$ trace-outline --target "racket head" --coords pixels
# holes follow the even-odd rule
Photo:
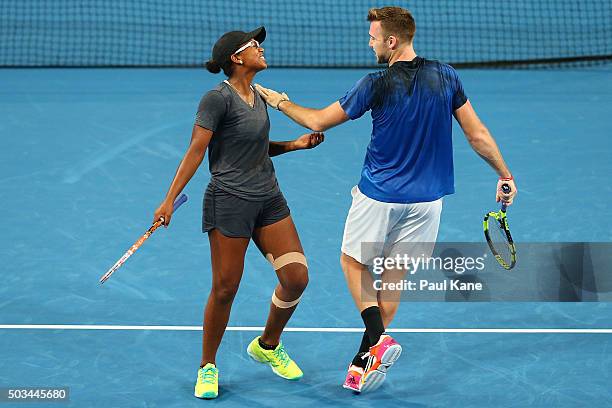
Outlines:
[[[99,283],[102,284],[108,280],[112,274],[122,266],[127,260],[144,242],[157,228],[161,226],[163,222],[163,218],[154,222],[152,226],[139,239],[103,276],[99,279]],[[181,194],[179,198],[173,203],[173,211],[175,211],[183,204],[188,200],[188,196],[185,194]]]
[[[509,270],[515,266],[516,262],[516,250],[508,225],[505,209],[503,209],[498,212],[490,212],[484,216],[483,227],[486,240],[489,247],[498,262],[504,269]]]

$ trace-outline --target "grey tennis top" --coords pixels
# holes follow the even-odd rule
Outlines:
[[[264,200],[280,191],[275,174],[274,167],[268,153],[270,123],[265,102],[259,94],[255,91],[254,106],[249,106],[229,83],[225,81],[204,95],[200,102],[195,123],[200,126],[212,131],[213,135],[208,147],[209,167],[212,176],[211,184],[225,191],[247,200],[258,201]]]

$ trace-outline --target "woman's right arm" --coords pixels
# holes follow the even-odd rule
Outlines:
[[[174,201],[195,173],[203,159],[208,145],[213,135],[213,132],[198,125],[194,125],[190,145],[179,166],[164,200],[157,209],[154,214],[153,223],[163,217],[164,220],[163,225],[168,226],[172,217]]]

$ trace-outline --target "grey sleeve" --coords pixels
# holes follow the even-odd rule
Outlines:
[[[195,124],[215,132],[224,119],[226,111],[226,104],[225,99],[220,92],[216,90],[212,90],[203,96],[200,102],[196,116]]]

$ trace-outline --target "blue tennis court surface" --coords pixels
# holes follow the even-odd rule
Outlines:
[[[236,330],[226,332],[219,354],[221,397],[215,401],[199,401],[191,395],[200,358],[201,333],[194,330],[89,330],[0,328],[0,386],[68,386],[71,391],[69,406],[183,407],[216,404],[229,407],[322,406],[493,407],[547,407],[612,406],[612,335],[592,333],[451,333],[400,332],[395,335],[405,350],[380,391],[367,395],[353,395],[341,387],[348,363],[358,345],[361,334],[341,330],[362,327],[339,268],[340,244],[352,186],[357,183],[371,127],[369,115],[326,132],[326,142],[314,150],[291,153],[274,159],[278,180],[288,201],[310,265],[310,284],[289,326],[314,331],[284,333],[286,348],[306,373],[299,382],[286,382],[247,358],[245,347],[258,332],[248,328],[265,324],[271,290],[277,281],[270,267],[253,246],[247,254],[244,277],[229,322]],[[0,236],[4,274],[0,292],[0,325],[53,325],[200,326],[203,308],[211,284],[208,237],[201,233],[202,194],[209,179],[207,160],[185,190],[191,198],[174,216],[170,228],[156,233],[102,288],[97,280],[147,228],[188,144],[199,97],[223,78],[193,69],[3,69],[0,73],[0,132],[3,143],[0,177],[3,202],[3,232]],[[469,98],[496,139],[517,180],[519,195],[509,214],[515,240],[525,242],[612,241],[612,232],[606,219],[611,201],[612,66],[600,66],[577,70],[473,70],[459,71]],[[606,303],[407,303],[403,303],[392,328],[612,329],[612,307]],[[483,241],[481,218],[494,204],[495,173],[474,153],[457,127],[454,134],[456,194],[445,198],[439,240],[444,241]],[[256,77],[258,83],[287,92],[295,102],[320,108],[340,98],[367,70],[269,69]],[[270,109],[272,140],[290,140],[306,131]]]

